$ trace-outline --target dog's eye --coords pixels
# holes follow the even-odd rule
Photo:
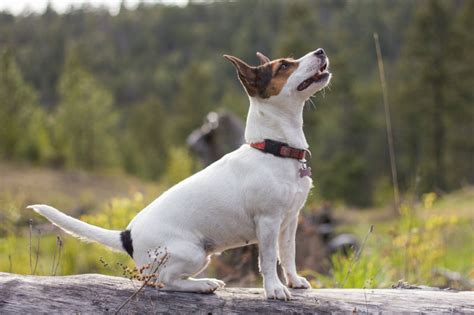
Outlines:
[[[288,69],[289,68],[289,64],[285,63],[282,63],[279,68],[278,71],[284,71]]]

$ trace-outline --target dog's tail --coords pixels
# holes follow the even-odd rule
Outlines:
[[[92,225],[71,217],[48,205],[31,205],[26,208],[32,209],[38,213],[45,217],[55,225],[59,227],[69,234],[84,240],[96,242],[100,243],[114,250],[121,251],[125,251],[129,252],[123,239],[127,239],[127,242],[131,242],[130,235],[130,231],[109,230]]]

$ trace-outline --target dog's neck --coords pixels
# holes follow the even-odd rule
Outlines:
[[[303,114],[304,102],[296,102],[293,104],[280,104],[276,105],[261,99],[250,97],[250,106],[247,119],[245,133],[245,139],[247,143],[259,142],[268,139],[284,142],[291,146],[296,148],[307,149],[308,145],[303,130]]]

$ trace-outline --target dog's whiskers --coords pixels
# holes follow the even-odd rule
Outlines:
[[[313,109],[316,110],[317,110],[317,108],[315,104],[312,99],[312,98],[316,96],[311,96],[308,100],[310,104],[311,104]]]
[[[328,85],[325,87],[324,88],[322,91],[322,95],[324,99],[326,95],[326,90],[332,91],[331,90],[330,85]]]

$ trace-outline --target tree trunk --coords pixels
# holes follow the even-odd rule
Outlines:
[[[161,292],[148,286],[129,301],[120,311],[124,313],[195,313],[218,314],[241,313],[315,313],[350,312],[372,313],[387,312],[462,313],[474,313],[474,292],[459,292],[436,290],[378,289],[328,289],[292,290],[293,300],[287,302],[265,300],[262,289],[246,288],[231,288],[218,290],[213,294],[201,294],[170,292]],[[15,313],[113,313],[119,309],[122,304],[138,290],[141,285],[124,278],[92,274],[50,277],[26,276],[4,273],[0,273],[0,314]]]
[[[434,179],[435,179],[434,184],[435,188],[443,190],[445,189],[445,177],[446,175],[444,162],[445,140],[445,130],[443,118],[445,110],[445,103],[443,91],[444,87],[442,81],[445,78],[434,80],[433,84],[434,102],[433,120],[434,128],[434,133],[433,138],[435,162]]]

